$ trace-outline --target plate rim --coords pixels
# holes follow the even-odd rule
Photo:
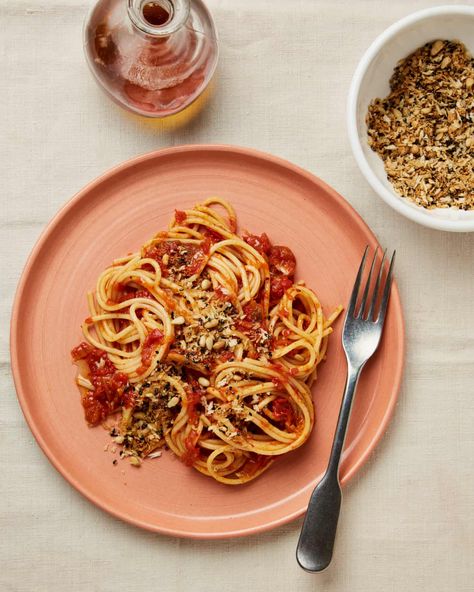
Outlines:
[[[42,436],[29,409],[28,400],[22,387],[22,382],[17,344],[17,331],[19,314],[29,272],[42,248],[62,220],[74,206],[96,187],[112,178],[121,172],[134,167],[146,161],[170,155],[191,152],[224,152],[237,154],[268,162],[288,170],[322,188],[354,219],[371,238],[373,242],[379,245],[377,237],[353,206],[334,189],[317,176],[303,168],[281,157],[252,148],[227,144],[188,144],[158,149],[128,159],[108,169],[85,185],[60,207],[41,232],[26,260],[15,291],[10,322],[10,354],[11,368],[16,394],[25,420],[38,445],[48,460],[63,478],[91,503],[114,517],[136,527],[160,534],[183,538],[211,540],[246,536],[264,532],[291,522],[305,513],[305,506],[284,516],[257,525],[231,530],[198,532],[181,528],[169,528],[143,521],[110,506],[84,487],[55,456]],[[341,485],[346,485],[368,460],[386,431],[394,412],[401,388],[406,354],[405,320],[398,287],[394,279],[391,298],[396,298],[398,305],[398,325],[401,349],[398,363],[393,378],[393,389],[386,410],[378,427],[363,453],[347,472],[341,480]]]

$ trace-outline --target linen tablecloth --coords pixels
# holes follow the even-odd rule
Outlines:
[[[419,0],[207,0],[219,30],[221,55],[212,98],[201,115],[184,128],[172,129],[163,124],[150,125],[121,111],[102,95],[89,74],[82,53],[81,28],[91,2],[83,0],[0,0],[1,94],[1,266],[0,529],[0,590],[15,592],[137,591],[184,592],[311,590],[365,592],[473,590],[474,524],[474,384],[474,234],[449,234],[422,228],[396,214],[373,193],[359,172],[351,153],[345,127],[345,102],[350,80],[357,62],[374,37],[394,21],[415,10],[438,3]],[[357,209],[385,245],[398,249],[397,274],[406,316],[408,352],[403,387],[391,426],[370,461],[346,489],[334,561],[329,571],[317,576],[304,573],[295,563],[295,548],[301,520],[272,531],[242,539],[211,542],[179,540],[145,532],[109,517],[84,499],[51,466],[34,441],[18,405],[10,372],[8,328],[14,291],[26,258],[39,234],[58,208],[87,182],[122,160],[163,146],[205,142],[245,145],[277,154],[310,170],[332,185]]]

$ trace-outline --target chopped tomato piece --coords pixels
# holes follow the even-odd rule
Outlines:
[[[217,359],[222,363],[227,362],[233,359],[235,355],[233,351],[227,350],[228,351],[224,351],[217,356]]]
[[[84,409],[85,417],[87,423],[93,426],[97,425],[106,419],[107,415],[107,408],[99,400],[94,397],[94,393],[90,392],[85,395],[82,399],[82,404]]]
[[[188,260],[185,271],[186,275],[189,276],[201,273],[205,266],[209,257],[211,242],[209,238],[206,238],[201,244],[200,246],[194,246],[194,244],[190,250],[188,246]]]
[[[115,367],[108,357],[106,353],[86,343],[82,343],[73,350],[72,354],[75,361],[81,360],[85,360],[89,369],[89,373],[88,377],[92,385],[92,390],[86,390],[83,395],[82,400],[86,421],[92,425],[96,425],[102,421],[110,414],[118,410],[122,404],[123,400],[123,395],[128,379],[127,375],[117,371]]]
[[[71,351],[71,355],[74,361],[77,361],[83,359],[89,355],[94,349],[94,347],[88,343],[82,342]]]
[[[207,237],[201,244],[190,244],[177,241],[161,241],[148,248],[144,256],[156,260],[160,266],[164,277],[168,277],[170,268],[180,269],[180,272],[186,277],[200,273],[207,263],[210,249],[210,241]]]
[[[175,210],[175,219],[178,224],[183,224],[181,223],[185,222],[186,218],[187,217],[185,212],[180,210]]]
[[[256,235],[249,235],[244,237],[244,241],[259,252],[260,254],[264,255],[268,255],[272,247],[269,239],[266,233],[261,234],[260,236]]]
[[[141,358],[142,364],[142,368],[147,369],[149,366],[153,357],[156,352],[157,346],[161,344],[164,336],[162,332],[158,329],[154,329],[146,337],[142,347]]]
[[[128,387],[130,388],[126,388],[123,394],[122,399],[122,403],[124,408],[130,408],[134,407],[137,395],[135,389],[132,387]]]
[[[273,302],[280,300],[283,296],[286,290],[293,285],[293,281],[285,275],[276,274],[271,276],[270,290],[270,301]]]
[[[270,251],[269,254],[270,272],[282,274],[291,277],[293,276],[296,268],[296,259],[292,251],[287,246],[273,246]]]
[[[262,319],[262,310],[261,305],[254,300],[251,300],[243,306],[243,312],[247,320],[254,322],[260,322]]]

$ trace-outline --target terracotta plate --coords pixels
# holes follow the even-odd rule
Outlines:
[[[81,190],[53,219],[33,250],[20,281],[13,310],[11,333],[11,356],[16,387],[24,415],[38,443],[58,471],[88,499],[117,517],[150,530],[180,536],[213,538],[243,535],[269,529],[303,514],[311,491],[322,475],[328,456],[345,380],[346,366],[340,342],[342,318],[336,325],[327,361],[323,364],[314,390],[317,424],[307,445],[279,460],[264,476],[245,486],[231,487],[219,484],[184,466],[169,452],[137,469],[121,461],[115,466],[111,463],[118,454],[103,451],[109,435],[101,428],[88,428],[84,421],[69,352],[81,339],[80,323],[87,314],[85,293],[94,286],[97,276],[112,259],[138,248],[145,240],[166,227],[176,208],[185,208],[211,195],[219,195],[234,203],[241,228],[256,233],[267,232],[275,244],[286,244],[296,253],[299,276],[315,289],[328,313],[338,304],[347,302],[364,246],[377,246],[376,238],[350,205],[322,181],[286,161],[250,150],[224,146],[185,146],[155,152],[122,164]],[[395,404],[401,379],[404,353],[404,326],[398,290],[394,285],[385,334],[379,352],[363,373],[350,425],[342,468],[342,482],[347,482],[363,464],[385,430]]]

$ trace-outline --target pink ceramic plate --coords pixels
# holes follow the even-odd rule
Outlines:
[[[58,213],[41,237],[29,259],[20,282],[14,306],[11,331],[12,365],[18,396],[27,421],[41,448],[60,473],[91,501],[117,517],[146,529],[179,536],[214,538],[243,535],[268,529],[295,518],[304,512],[312,489],[321,477],[327,461],[345,379],[346,367],[340,342],[341,320],[336,325],[327,360],[322,366],[314,390],[317,424],[308,444],[278,460],[268,472],[248,485],[237,487],[224,486],[188,468],[168,452],[137,469],[124,462],[111,463],[119,455],[103,449],[109,437],[104,429],[86,427],[69,352],[81,339],[80,323],[87,315],[85,292],[94,286],[97,276],[112,259],[138,248],[146,240],[169,223],[175,208],[183,209],[213,194],[226,198],[236,207],[240,228],[256,233],[267,232],[274,243],[289,245],[298,257],[298,275],[316,290],[328,313],[338,304],[347,302],[364,246],[377,246],[376,238],[350,205],[322,181],[288,162],[252,150],[223,146],[187,146],[154,152],[120,165],[86,187]],[[342,482],[347,482],[363,464],[385,430],[395,404],[401,379],[404,353],[404,328],[398,289],[394,286],[382,345],[362,376],[350,425],[342,468]]]

